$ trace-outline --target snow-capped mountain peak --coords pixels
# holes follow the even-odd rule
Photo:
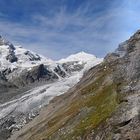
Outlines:
[[[44,57],[33,52],[29,50],[25,49],[20,46],[15,46],[11,43],[10,42],[5,40],[1,35],[0,38],[0,69],[3,70],[8,68],[12,69],[16,68],[20,68],[24,69],[25,68],[29,68],[37,65],[40,64],[44,63],[49,65],[50,64],[54,63],[51,59]]]
[[[15,46],[11,43],[0,37],[0,95],[5,95],[0,97],[0,111],[1,109],[0,118],[0,125],[2,121],[3,124],[7,123],[7,117],[10,121],[12,115],[12,119],[14,119],[14,124],[12,123],[7,127],[3,127],[2,131],[20,129],[28,121],[36,116],[40,110],[40,108],[48,104],[54,97],[62,94],[67,91],[77,83],[79,82],[85,71],[103,61],[101,60],[103,59],[97,58],[93,55],[82,52],[75,54],[73,54],[66,58],[59,61],[54,61],[50,59],[43,56],[37,54],[20,46]],[[0,132],[1,135],[1,129]]]
[[[83,71],[85,71],[89,69],[95,65],[97,65],[97,64],[102,62],[104,60],[102,58],[98,58],[95,56],[91,54],[88,54],[88,53],[81,51],[83,52],[81,52],[74,54],[71,55],[64,59],[59,60],[58,62],[61,63],[67,63],[72,62],[77,65],[77,63],[81,65],[82,65],[83,63],[84,67]]]
[[[96,56],[95,56],[91,54],[89,54],[87,53],[83,51],[75,54],[73,54],[71,55],[66,58],[59,60],[60,64],[61,63],[72,61],[77,61],[86,62],[92,59],[96,59]]]
[[[14,75],[18,73],[19,74],[23,72],[24,70],[31,71],[32,71],[33,68],[37,66],[37,71],[40,69],[40,64],[44,65],[44,67],[41,67],[42,70],[42,68],[46,71],[47,70],[55,75],[59,78],[67,76],[72,73],[74,72],[78,72],[82,70],[84,71],[82,73],[102,61],[102,59],[98,58],[97,59],[94,55],[83,52],[80,52],[76,54],[73,54],[66,58],[58,61],[54,61],[50,59],[35,53],[20,46],[15,46],[11,43],[5,39],[1,36],[0,37],[0,71],[4,72],[6,71],[7,72],[8,70],[8,75],[10,72],[10,79],[13,78],[13,73],[14,71]]]

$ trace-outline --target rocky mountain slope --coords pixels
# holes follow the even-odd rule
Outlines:
[[[39,116],[13,135],[10,140],[139,140],[140,138],[140,72],[140,31],[137,31],[130,39],[119,45],[118,49],[113,53],[107,55],[102,63],[92,68],[86,73],[84,75],[80,82],[66,93],[53,99],[48,106],[43,108]]]
[[[13,131],[21,129],[24,125],[31,121],[34,117],[38,115],[42,107],[47,105],[54,97],[62,94],[66,92],[70,88],[74,86],[80,79],[85,71],[89,70],[93,66],[99,64],[103,60],[92,55],[82,52],[72,55],[65,59],[58,61],[54,61],[50,59],[46,58],[31,51],[23,48],[19,46],[14,46],[11,42],[7,41],[0,36],[0,140],[6,140],[10,136]]]

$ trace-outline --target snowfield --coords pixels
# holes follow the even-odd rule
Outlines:
[[[43,56],[37,54],[29,50],[25,49],[20,46],[14,46],[15,48],[15,50],[13,50],[14,54],[18,59],[18,61],[13,63],[9,62],[6,58],[6,57],[9,53],[9,46],[5,45],[1,45],[3,46],[0,46],[0,70],[3,70],[7,68],[12,68],[10,69],[19,68],[24,69],[33,67],[43,63],[43,64],[52,65],[55,63],[54,61],[48,58],[46,58]]]

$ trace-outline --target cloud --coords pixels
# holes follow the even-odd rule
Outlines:
[[[65,5],[60,6],[57,10],[54,10],[52,16],[46,14],[38,13],[30,15],[30,20],[25,25],[25,22],[17,22],[9,21],[8,19],[0,18],[0,30],[3,35],[8,38],[16,44],[18,43],[22,44],[26,48],[36,51],[42,54],[52,58],[57,59],[68,56],[69,54],[74,53],[80,51],[86,51],[90,53],[93,53],[98,56],[103,57],[106,53],[114,50],[117,46],[117,44],[126,39],[136,30],[139,26],[139,21],[138,8],[137,10],[133,7],[130,6],[130,2],[128,8],[126,5],[126,0],[125,0],[119,5],[115,4],[117,3],[112,3],[108,9],[96,11],[94,14],[93,4],[89,0],[86,4],[84,3],[72,12],[68,11],[68,7]]]

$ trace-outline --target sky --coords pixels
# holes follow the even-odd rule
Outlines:
[[[139,16],[140,12],[140,0],[0,0],[0,33],[3,37],[7,39],[16,45],[21,45],[23,47],[36,52],[52,59],[57,60],[61,58],[67,57],[68,55],[82,51],[96,55],[98,57],[104,57],[108,53],[114,51],[118,46],[118,44],[124,41],[130,37],[133,33],[140,29],[140,20]]]

